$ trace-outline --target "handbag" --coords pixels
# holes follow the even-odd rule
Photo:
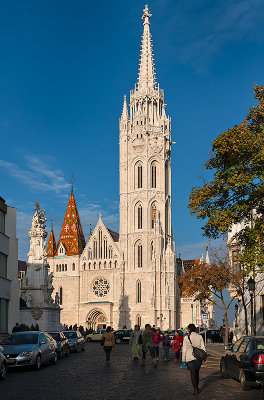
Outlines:
[[[202,361],[206,360],[207,356],[207,354],[203,349],[196,347],[193,346],[189,335],[188,334],[188,338],[193,348],[193,355],[197,360]]]

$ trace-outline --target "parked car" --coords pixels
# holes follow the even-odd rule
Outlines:
[[[95,341],[100,341],[101,339],[102,334],[106,332],[105,328],[104,330],[100,330],[94,331],[94,332],[87,335],[86,337],[86,341],[90,342]]]
[[[2,346],[1,348],[0,346],[0,380],[5,379],[6,377],[7,368],[7,364],[5,356],[2,354],[3,350]]]
[[[58,351],[58,357],[62,359],[64,356],[68,357],[69,355],[70,350],[69,341],[66,337],[63,332],[56,331],[58,332],[48,332],[51,337],[56,341],[58,348],[57,353]]]
[[[118,331],[114,331],[115,342],[118,344],[121,343],[129,343],[132,330],[116,330]]]
[[[222,377],[227,378],[231,377],[240,380],[241,390],[249,390],[251,386],[257,386],[264,385],[264,336],[247,336],[241,338],[232,345],[228,346],[226,349],[225,355],[221,358],[220,366]]]
[[[42,364],[48,362],[52,362],[54,365],[57,361],[57,347],[53,340],[48,335],[43,332],[35,331],[30,331],[26,332],[19,332],[13,333],[9,335],[0,343],[3,348],[3,353],[6,358],[8,367],[13,367],[34,366],[38,370],[40,369]]]
[[[204,330],[200,332],[200,334],[203,338],[205,341],[205,331],[206,333],[206,342],[209,343],[218,343],[223,342],[223,339],[221,335],[220,334],[220,330],[210,330],[204,331]]]
[[[66,337],[68,339],[69,345],[69,350],[72,351],[78,352],[79,350],[84,351],[85,349],[85,341],[83,337],[79,331],[71,330],[72,331],[68,330],[69,331],[63,331],[63,333]]]

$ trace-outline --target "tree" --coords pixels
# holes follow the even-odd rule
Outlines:
[[[208,264],[201,262],[197,264],[186,272],[179,280],[179,282],[182,294],[186,296],[194,296],[196,300],[202,300],[206,299],[224,312],[225,323],[225,344],[228,344],[229,327],[228,314],[228,310],[234,299],[235,298],[227,299],[226,300],[225,291],[230,284],[238,284],[239,278],[239,273],[234,273],[230,267],[228,253],[226,250],[226,245],[217,249],[211,249],[210,254],[210,264]]]
[[[204,180],[202,186],[194,187],[191,192],[189,206],[191,214],[196,215],[198,219],[207,219],[203,228],[205,236],[215,239],[226,233],[234,223],[246,222],[244,227],[237,236],[238,243],[244,248],[241,257],[241,261],[248,268],[248,272],[257,266],[261,266],[261,271],[264,263],[264,225],[263,221],[264,209],[264,184],[263,180],[264,172],[264,86],[254,86],[257,105],[250,109],[246,118],[238,125],[219,135],[213,142],[211,156],[204,166],[207,170],[213,172],[213,180]]]

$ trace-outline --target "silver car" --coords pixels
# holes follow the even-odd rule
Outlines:
[[[0,343],[3,348],[3,353],[6,358],[8,367],[13,367],[32,366],[39,370],[42,364],[51,361],[54,365],[57,361],[57,347],[54,341],[49,336],[42,332],[34,331],[29,331],[25,332],[19,332],[13,333],[9,335]]]
[[[2,346],[1,348],[0,346],[0,380],[5,379],[7,370],[7,365],[5,356],[2,354],[3,350]]]

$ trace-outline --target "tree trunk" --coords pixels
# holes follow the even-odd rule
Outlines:
[[[228,345],[229,341],[229,326],[228,315],[226,307],[224,310],[225,327],[225,342],[224,344],[225,346]]]

